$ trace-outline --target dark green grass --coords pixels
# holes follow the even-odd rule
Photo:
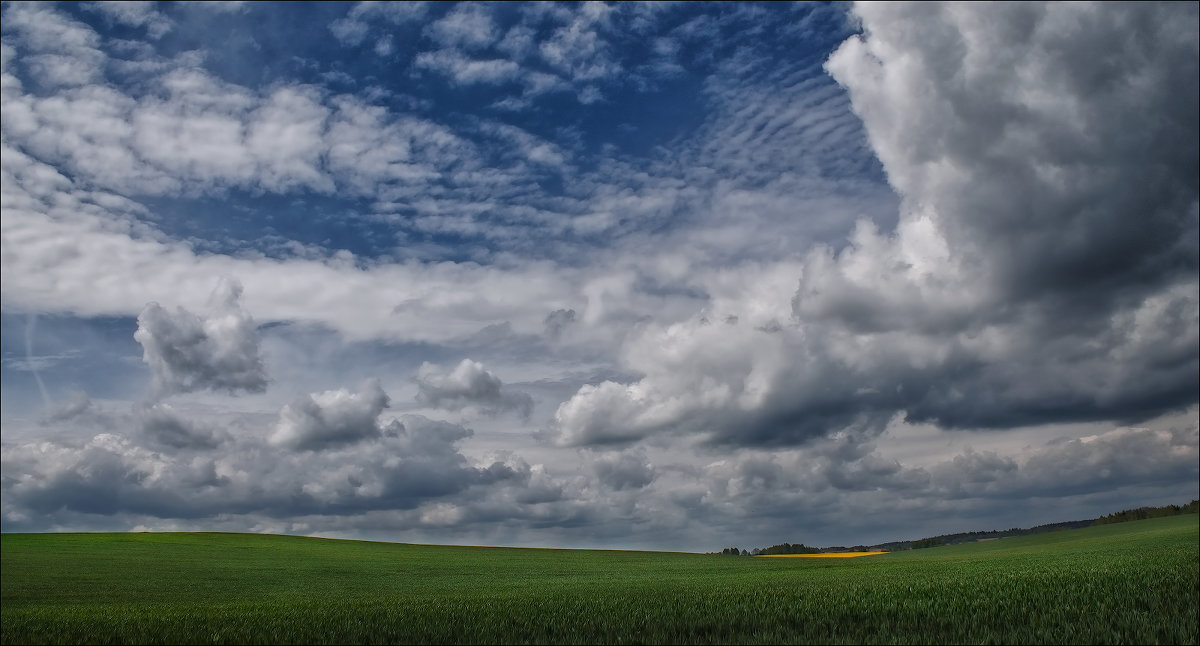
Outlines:
[[[2,643],[265,643],[371,643],[394,642],[451,643],[1197,643],[1200,599],[1200,556],[1197,516],[1190,515],[855,559],[754,558],[670,553],[550,550],[425,546],[238,534],[6,534],[2,536]]]

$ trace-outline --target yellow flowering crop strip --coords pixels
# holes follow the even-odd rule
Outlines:
[[[764,555],[758,555],[761,557],[773,558],[778,557],[785,557],[789,558],[793,557],[808,558],[847,558],[867,556],[888,553],[880,551],[869,551],[865,552],[845,552],[827,553],[805,554],[786,554]]]

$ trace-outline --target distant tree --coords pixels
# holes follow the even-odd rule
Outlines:
[[[1103,516],[1095,520],[1094,524],[1110,524],[1162,517],[1196,513],[1200,507],[1200,501],[1194,500],[1184,506],[1170,505],[1159,507],[1143,507],[1135,509],[1129,509]]]
[[[796,544],[784,543],[761,549],[760,553],[766,555],[797,554],[805,554],[820,553],[821,549],[813,547],[807,547],[802,543]]]
[[[912,549],[921,549],[942,546],[946,544],[940,538],[926,538],[912,542]]]

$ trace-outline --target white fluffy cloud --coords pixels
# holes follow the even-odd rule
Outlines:
[[[444,47],[461,47],[469,49],[476,49],[486,47],[496,41],[498,36],[496,27],[491,17],[489,8],[485,5],[474,3],[463,3],[456,6],[444,16],[427,27],[425,33]]]
[[[133,337],[143,346],[143,361],[150,367],[155,391],[160,394],[184,393],[207,389],[232,393],[265,391],[267,384],[267,376],[259,348],[259,338],[254,320],[240,307],[241,286],[235,281],[224,280],[213,295],[214,309],[212,316],[202,317],[179,307],[173,314],[156,303],[149,303],[138,317],[138,328]]]
[[[84,85],[101,78],[106,57],[98,47],[100,43],[98,35],[85,25],[44,7],[33,4],[16,6],[5,13],[6,26],[19,34],[21,45],[29,50],[30,55],[24,62],[34,71],[39,82],[46,85],[67,88]],[[11,81],[4,83],[7,90]],[[6,114],[5,119],[11,118]]]

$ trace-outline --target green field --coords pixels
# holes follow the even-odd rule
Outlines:
[[[781,559],[673,553],[426,546],[239,534],[3,534],[2,539],[2,643],[327,643],[331,642],[508,643],[1197,643],[1200,599],[1200,554],[1197,515],[1189,515],[852,559]]]

